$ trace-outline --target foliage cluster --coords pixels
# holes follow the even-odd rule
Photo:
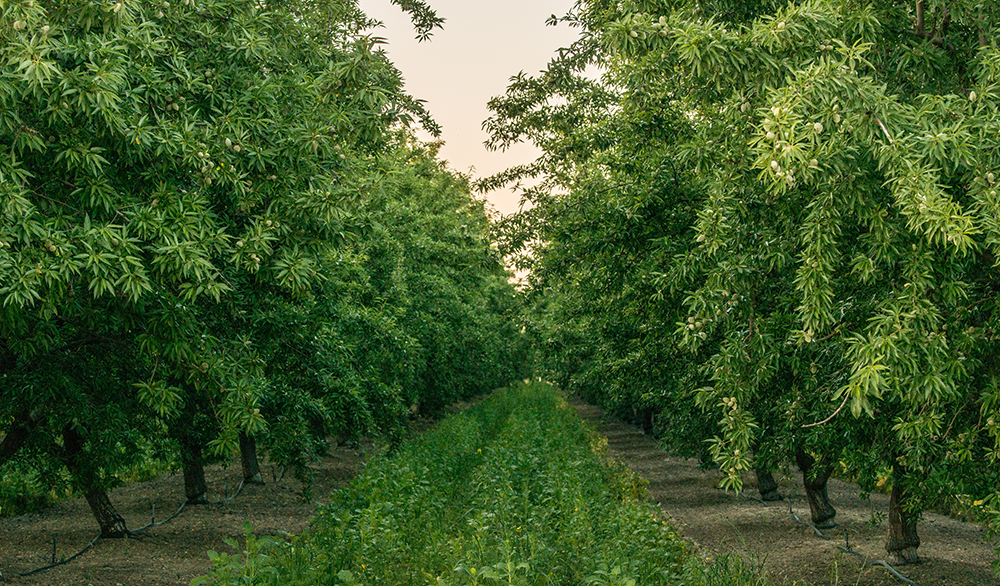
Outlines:
[[[536,382],[501,390],[473,407],[440,422],[437,427],[404,444],[393,456],[376,460],[316,516],[309,531],[286,542],[249,535],[243,554],[213,554],[215,569],[200,583],[220,585],[241,584],[580,584],[610,585],[647,584],[757,584],[754,573],[726,560],[705,568],[699,558],[692,556],[647,497],[644,483],[608,457],[606,447],[552,388]]]
[[[756,2],[738,1],[581,0],[562,21],[581,29],[581,37],[537,77],[520,76],[491,104],[494,114],[486,123],[497,149],[525,139],[544,150],[538,160],[482,183],[485,189],[530,175],[543,181],[524,194],[535,206],[503,222],[504,251],[531,269],[535,335],[546,373],[566,387],[652,425],[683,454],[711,456],[727,475],[725,486],[740,487],[746,473],[796,460],[814,481],[836,468],[857,480],[864,491],[889,474],[893,490],[888,551],[910,562],[919,543],[915,523],[924,507],[946,498],[995,510],[1000,506],[1000,422],[997,399],[997,177],[999,13],[994,4],[962,1],[862,2],[827,0]],[[583,75],[590,64],[603,70],[600,81]]]
[[[196,0],[90,3],[67,0],[0,0],[0,257],[0,466],[6,478],[33,478],[47,490],[68,487],[86,495],[106,536],[127,532],[105,493],[151,458],[183,466],[189,503],[206,499],[202,463],[242,451],[246,480],[261,481],[255,462],[258,443],[274,461],[308,477],[308,462],[324,451],[328,436],[346,440],[358,434],[396,434],[413,409],[429,409],[504,384],[520,375],[514,292],[489,239],[489,217],[466,181],[436,159],[436,146],[417,144],[409,129],[417,120],[433,133],[438,129],[420,103],[403,92],[400,76],[369,31],[374,25],[351,0],[267,4],[246,0]],[[396,1],[424,37],[442,22],[421,0]]]

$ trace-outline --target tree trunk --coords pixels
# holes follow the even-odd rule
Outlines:
[[[198,410],[198,406],[207,400],[193,388],[185,387],[188,398],[180,417],[171,422],[170,433],[177,441],[180,453],[185,486],[185,494],[187,505],[208,504],[207,487],[204,470],[205,418]],[[183,381],[176,384],[183,386]]]
[[[181,456],[185,487],[186,502],[191,505],[208,503],[207,494],[207,487],[202,457],[203,448],[197,440],[188,434],[181,442]]]
[[[117,512],[105,491],[100,489],[91,489],[86,492],[84,496],[90,507],[95,518],[98,522],[101,529],[101,536],[105,538],[122,538],[128,536],[129,531],[123,518]]]
[[[827,484],[834,468],[828,464],[820,464],[811,456],[800,450],[795,456],[796,462],[802,473],[804,485],[811,512],[811,518],[814,525],[819,529],[828,529],[836,526],[834,519],[837,512],[828,499]]]
[[[758,489],[761,499],[767,502],[778,501],[783,500],[783,496],[778,491],[778,486],[774,478],[772,473],[756,467],[755,472],[758,485]]]
[[[96,486],[94,470],[80,459],[83,454],[84,439],[76,429],[67,424],[63,431],[63,460],[75,480],[83,488],[85,497],[100,528],[102,537],[109,538],[119,538],[126,537],[129,533],[125,521],[117,512],[104,490]]]
[[[904,466],[894,462],[893,469],[893,485],[890,499],[888,519],[888,534],[885,548],[890,556],[890,563],[897,565],[903,565],[921,563],[917,551],[921,542],[917,533],[917,527],[918,515],[905,509],[907,494],[903,481],[906,471]]]
[[[239,436],[244,482],[259,485],[263,485],[264,481],[260,472],[256,449],[256,443],[253,437],[248,435],[244,432],[240,432]]]

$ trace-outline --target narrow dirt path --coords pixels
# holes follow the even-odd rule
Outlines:
[[[785,500],[767,504],[716,488],[722,474],[698,469],[697,462],[670,456],[638,428],[619,421],[604,420],[602,411],[577,399],[569,399],[582,418],[608,439],[610,453],[649,482],[649,491],[678,531],[706,556],[737,553],[762,566],[777,584],[900,586],[905,584],[883,567],[864,564],[860,558],[840,552],[837,546],[844,546],[847,532],[852,550],[877,561],[887,558],[883,548],[886,522],[872,523],[873,513],[888,511],[888,496],[874,493],[868,501],[861,499],[856,486],[834,479],[829,482],[830,499],[837,510],[837,528],[823,532],[831,539],[823,540],[810,528],[795,521],[789,511],[789,507],[803,520],[809,521],[809,509],[799,475],[789,470],[775,475]],[[926,513],[920,527],[922,564],[897,568],[904,576],[921,586],[1000,586],[1000,580],[990,572],[994,547],[984,539],[985,531],[981,526],[961,522],[938,514]],[[750,475],[746,487],[749,495],[757,496],[755,481]]]

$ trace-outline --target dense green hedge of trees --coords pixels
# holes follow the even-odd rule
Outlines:
[[[537,77],[520,76],[492,104],[494,115],[486,123],[497,149],[525,139],[544,151],[536,161],[483,182],[486,188],[534,175],[542,183],[524,194],[534,206],[502,223],[503,251],[531,269],[533,329],[545,370],[559,383],[622,413],[646,419],[682,454],[712,456],[725,474],[724,486],[740,488],[745,474],[757,468],[765,488],[770,471],[782,462],[795,461],[805,474],[814,523],[832,525],[836,511],[826,498],[825,480],[836,471],[869,491],[888,476],[892,491],[886,548],[897,563],[917,560],[919,511],[942,501],[976,508],[998,530],[1000,429],[997,361],[997,281],[1000,67],[997,9],[992,4],[959,0],[897,2],[688,0],[579,1],[564,21],[581,29],[580,38]],[[582,74],[592,64],[602,71],[600,81]]]
[[[467,179],[450,171],[436,157],[436,147],[416,143],[408,128],[418,121],[432,133],[438,130],[418,101],[403,93],[401,78],[368,31],[373,25],[352,0],[265,4],[243,0],[190,0],[92,3],[73,0],[2,0],[0,9],[0,286],[0,466],[32,471],[44,488],[66,483],[86,496],[106,537],[129,531],[106,495],[124,472],[152,454],[183,465],[188,503],[205,501],[204,462],[215,456],[242,453],[246,481],[261,482],[257,453],[306,477],[309,462],[325,450],[329,436],[346,440],[363,433],[396,437],[413,410],[434,408],[519,378],[523,352],[514,325],[517,299],[490,236],[489,219],[482,203],[471,196]],[[394,2],[412,15],[417,34],[426,37],[442,21],[423,2]]]

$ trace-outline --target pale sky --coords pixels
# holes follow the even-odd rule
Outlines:
[[[510,77],[522,70],[533,75],[543,69],[559,47],[569,46],[577,38],[578,30],[565,25],[554,27],[544,25],[551,14],[562,16],[574,6],[575,0],[428,0],[438,15],[446,19],[443,30],[437,29],[429,41],[418,43],[408,16],[388,0],[360,0],[360,5],[367,15],[385,22],[385,27],[372,33],[388,39],[387,52],[405,79],[407,92],[416,98],[423,99],[435,120],[443,127],[442,138],[446,143],[440,154],[456,170],[467,173],[474,167],[473,178],[488,176],[514,165],[533,161],[537,153],[530,145],[518,145],[504,152],[489,152],[482,144],[488,138],[480,125],[490,115],[486,104],[490,98],[504,93]],[[488,199],[501,214],[517,212],[519,196],[508,191],[487,194]]]

